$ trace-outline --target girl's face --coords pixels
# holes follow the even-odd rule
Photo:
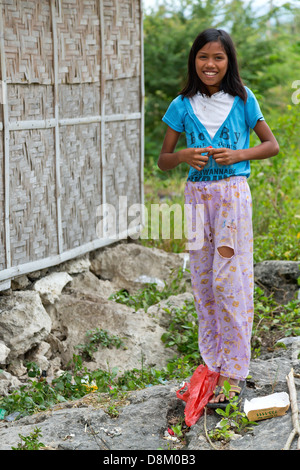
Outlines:
[[[218,42],[210,42],[206,44],[197,52],[195,60],[195,64],[196,72],[201,81],[205,84],[211,94],[213,94],[219,91],[222,80],[227,72],[228,64],[228,58],[226,53],[221,43],[217,41]]]

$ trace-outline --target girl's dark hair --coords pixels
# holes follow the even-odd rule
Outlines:
[[[200,79],[197,74],[195,66],[195,59],[198,52],[206,44],[210,42],[220,42],[223,47],[228,58],[228,68],[219,89],[233,96],[239,96],[245,103],[247,99],[247,93],[242,82],[239,72],[236,52],[234,44],[229,34],[220,29],[209,28],[200,33],[196,38],[189,53],[188,66],[188,75],[186,84],[180,93],[184,97],[192,97],[198,92],[210,96],[210,93],[204,83]]]

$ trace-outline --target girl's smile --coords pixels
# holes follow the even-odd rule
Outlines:
[[[195,63],[196,72],[201,81],[205,84],[211,94],[213,94],[219,91],[222,80],[227,72],[228,64],[228,58],[225,52],[223,47],[219,41],[206,43],[204,47],[199,50],[196,56]]]

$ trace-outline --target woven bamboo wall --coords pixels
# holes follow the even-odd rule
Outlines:
[[[0,229],[0,281],[5,289],[10,279],[18,275],[53,265],[109,243],[113,240],[99,238],[97,231],[97,208],[104,203],[112,203],[118,209],[119,196],[127,196],[128,204],[143,203],[143,78],[142,11],[141,0],[0,0],[0,76],[3,92],[0,108]]]

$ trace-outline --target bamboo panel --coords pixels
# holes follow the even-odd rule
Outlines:
[[[128,114],[133,113],[140,112],[141,104],[141,100],[140,77],[132,77],[134,78],[129,78],[114,80],[107,80],[105,86],[105,111],[106,115],[119,114]]]
[[[117,219],[121,215],[118,210],[119,208],[119,196],[126,196],[128,205],[129,206],[136,203],[141,203],[139,182],[140,180],[139,170],[140,158],[140,120],[132,120],[134,121],[116,122],[111,122],[107,123],[105,136],[106,144],[106,164],[104,177],[106,184],[106,202],[113,205],[116,209]]]
[[[27,85],[17,85],[8,85],[8,102],[10,122],[28,120],[45,120],[54,118],[54,106],[53,85],[40,85],[38,84],[29,86]]]
[[[55,182],[54,130],[49,128],[44,130],[18,131],[10,132],[10,231],[12,266],[47,257],[57,253],[56,203]]]
[[[7,83],[32,83],[49,84],[53,83],[53,52],[50,7],[49,0],[13,0],[2,2],[4,13],[5,49],[6,57],[7,79]]]
[[[99,221],[99,207],[104,202],[111,203],[119,212],[119,197],[127,197],[127,206],[142,202],[143,121],[142,50],[141,0],[0,0],[0,19],[4,24],[1,44],[0,79],[7,76],[7,106],[0,106],[0,175],[0,261],[0,276],[2,281],[15,275],[55,264],[109,243],[109,239],[100,241],[96,226]],[[5,225],[5,213],[10,222]]]
[[[61,128],[60,136],[61,140],[61,199],[62,213],[63,247],[64,251],[72,249],[97,238],[96,229],[96,216],[97,208],[101,203],[101,194],[102,190],[101,183],[100,140],[100,123],[87,124],[89,125],[67,126]]]
[[[78,83],[95,82],[100,81],[100,39],[99,0],[56,0],[58,14],[57,21],[58,47],[59,83]]]
[[[100,115],[100,83],[83,83],[85,84],[67,85],[59,85],[59,107],[60,119],[94,116]]]
[[[140,18],[141,14],[139,2],[135,0],[103,0],[104,8],[105,34],[105,69],[106,79],[111,79],[126,78],[140,76],[141,44]]]

